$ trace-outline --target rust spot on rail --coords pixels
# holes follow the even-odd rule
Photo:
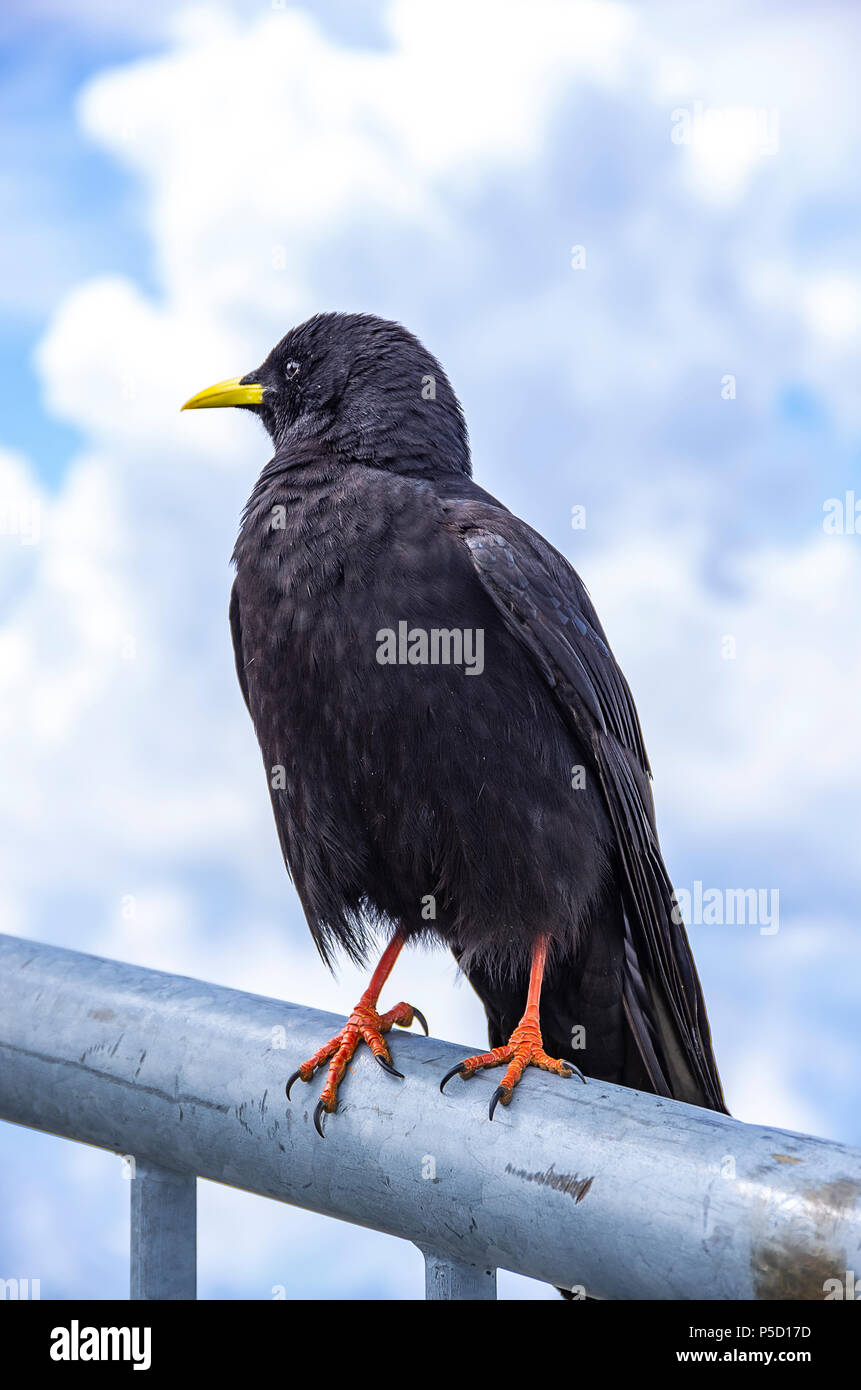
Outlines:
[[[588,1194],[595,1177],[581,1178],[577,1174],[557,1173],[554,1165],[543,1171],[529,1171],[507,1164],[505,1172],[524,1181],[550,1188],[571,1195],[578,1204]]]
[[[824,1184],[812,1184],[794,1192],[776,1192],[765,1198],[754,1213],[752,1252],[752,1269],[755,1298],[763,1301],[786,1300],[820,1301],[824,1299],[831,1280],[844,1278],[848,1252],[845,1246],[845,1233],[857,1219],[861,1202],[861,1182],[846,1177]]]

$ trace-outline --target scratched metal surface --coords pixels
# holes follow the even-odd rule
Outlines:
[[[478,1037],[460,1046],[395,1030],[392,1049],[404,1082],[387,1076],[363,1050],[347,1073],[339,1115],[327,1118],[324,1141],[313,1131],[312,1114],[322,1080],[295,1085],[291,1105],[284,1098],[285,1079],[343,1020],[316,1010],[0,935],[0,1117],[393,1234],[483,1271],[499,1267],[606,1298],[823,1298],[823,1282],[861,1268],[861,1151],[820,1139],[757,1126],[606,1084],[566,1081],[530,1070],[512,1103],[487,1122],[487,1104],[497,1079],[492,1073],[437,1090],[443,1073],[482,1042]]]

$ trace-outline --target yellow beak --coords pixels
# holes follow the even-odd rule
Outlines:
[[[239,376],[213,385],[197,393],[182,406],[181,410],[257,404],[262,401],[264,388],[258,383],[242,385]]]

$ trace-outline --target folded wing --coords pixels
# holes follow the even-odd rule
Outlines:
[[[462,543],[467,547],[476,573],[510,630],[531,654],[551,693],[578,736],[600,788],[615,834],[617,873],[625,925],[624,1007],[638,1050],[656,1092],[721,1111],[726,1109],[712,1048],[704,1003],[684,926],[680,918],[657,840],[648,761],[631,692],[610,650],[584,585],[568,562],[528,526],[508,512],[470,502],[453,508],[450,517]]]

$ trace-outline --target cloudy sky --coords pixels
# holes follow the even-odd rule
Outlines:
[[[580,569],[636,696],[647,739],[665,856],[680,890],[755,889],[779,919],[732,926],[704,919],[690,926],[729,1104],[736,1116],[859,1143],[861,728],[857,602],[861,565],[859,466],[858,15],[847,4],[607,3],[603,0],[435,0],[157,4],[8,0],[2,24],[0,301],[0,930],[347,1012],[363,983],[350,967],[331,980],[315,957],[277,849],[256,743],[236,685],[226,620],[232,542],[241,506],[268,454],[262,432],[246,416],[179,415],[180,402],[209,382],[252,369],[290,325],[321,309],[366,310],[404,321],[443,360],[468,413],[477,479],[543,531]],[[41,1278],[43,1297],[123,1295],[127,1286],[127,1188],[117,1159],[9,1127],[2,1130],[0,1276]],[[201,1296],[421,1297],[421,1257],[402,1243],[201,1183]],[[390,998],[416,998],[438,1035],[480,1045],[482,1012],[443,955],[403,959]],[[506,1276],[505,1297],[544,1297],[542,1287]]]

